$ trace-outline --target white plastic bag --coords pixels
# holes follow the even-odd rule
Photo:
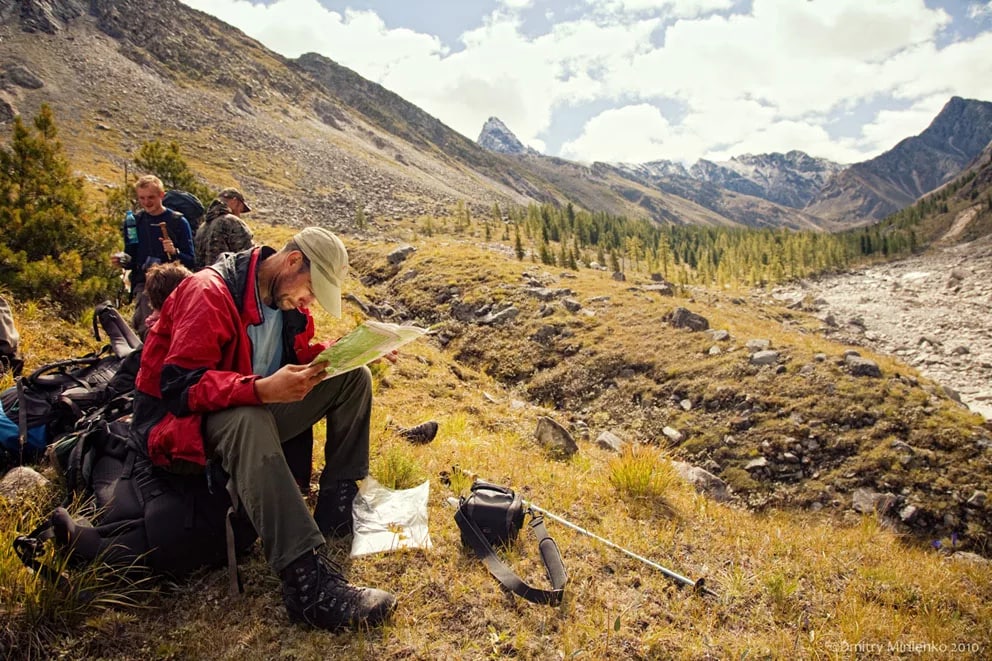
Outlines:
[[[428,510],[429,480],[412,489],[392,490],[382,486],[370,476],[364,479],[353,502],[353,514],[354,530],[351,557],[380,552],[415,548],[432,549],[428,529]]]

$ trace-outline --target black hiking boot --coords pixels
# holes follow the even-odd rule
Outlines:
[[[432,420],[422,423],[410,428],[398,430],[398,434],[410,442],[416,444],[426,444],[431,442],[436,436],[438,429],[438,423]]]
[[[353,527],[352,506],[354,498],[359,490],[355,480],[340,480],[328,488],[323,488],[319,491],[314,513],[314,517],[320,531],[324,536],[342,537],[352,533]]]
[[[385,620],[395,608],[396,600],[392,594],[373,588],[354,586],[347,583],[337,566],[320,551],[302,555],[281,572],[283,599],[291,620],[331,631],[338,631],[347,627],[376,626]]]

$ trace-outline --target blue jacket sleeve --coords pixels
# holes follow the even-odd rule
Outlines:
[[[180,215],[178,218],[174,218],[169,230],[175,238],[173,239],[180,260],[190,271],[195,270],[195,259],[192,234],[190,226],[186,218]]]

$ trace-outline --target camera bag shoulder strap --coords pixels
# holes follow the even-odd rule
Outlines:
[[[541,516],[533,516],[529,525],[536,539],[545,569],[552,586],[550,591],[528,585],[497,556],[491,545],[476,525],[459,508],[455,513],[455,519],[465,538],[493,576],[504,588],[533,603],[557,606],[561,603],[567,576],[558,547],[547,531]]]

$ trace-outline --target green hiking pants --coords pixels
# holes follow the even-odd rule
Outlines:
[[[322,418],[326,418],[325,469],[320,479],[321,488],[338,480],[366,478],[369,465],[369,432],[372,398],[372,379],[369,370],[364,367],[319,383],[301,402],[239,407],[208,414],[205,425],[205,440],[209,451],[219,458],[242,504],[261,539],[267,560],[274,571],[279,572],[300,556],[324,544],[324,540],[286,461],[280,445],[311,427]]]

